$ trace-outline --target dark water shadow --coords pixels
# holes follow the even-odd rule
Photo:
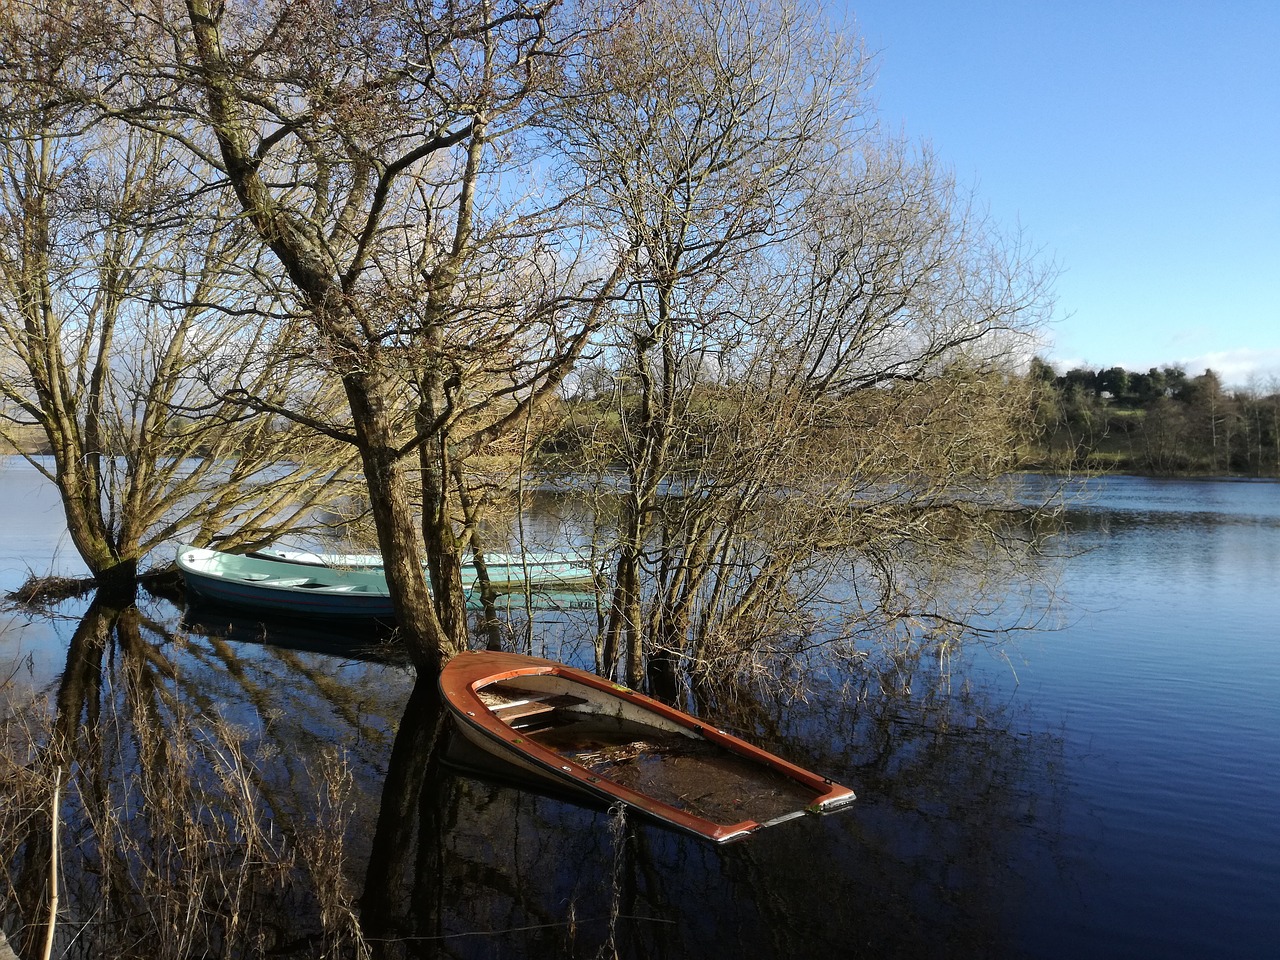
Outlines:
[[[559,957],[1019,956],[1021,902],[1042,892],[1060,863],[1061,741],[1032,730],[1019,708],[979,685],[945,682],[925,664],[845,675],[805,703],[772,698],[761,691],[719,697],[715,722],[858,790],[859,800],[843,813],[782,823],[736,845],[717,847],[619,811],[583,805],[484,770],[458,769],[435,678],[420,678],[393,662],[332,652],[329,639],[256,627],[179,617],[171,608],[92,603],[76,627],[44,728],[26,716],[31,761],[1,791],[5,862],[10,864],[0,921],[26,957],[40,938],[47,915],[48,819],[38,816],[54,771],[65,771],[59,947],[71,956],[222,956]],[[13,756],[17,727],[7,722],[5,743]]]
[[[406,666],[411,662],[408,653],[397,643],[395,628],[373,623],[350,625],[300,621],[284,617],[248,616],[238,611],[210,605],[186,608],[179,625],[183,631],[205,637],[341,658]]]

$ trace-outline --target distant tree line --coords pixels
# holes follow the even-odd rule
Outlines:
[[[1262,476],[1280,476],[1280,382],[1252,382],[1244,388],[1225,388],[1218,374],[1209,369],[1194,377],[1177,365],[1150,369],[1144,373],[1117,367],[1099,370],[1078,367],[1059,375],[1051,365],[1036,357],[1029,375],[1037,390],[1038,459],[1047,467],[1126,470],[1139,473]]]

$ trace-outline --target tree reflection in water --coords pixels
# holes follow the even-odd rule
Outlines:
[[[48,703],[10,708],[4,719],[5,768],[0,787],[4,929],[21,956],[35,956],[48,919],[49,807],[54,770],[64,770],[59,918],[55,955],[160,958],[198,956],[550,957],[739,955],[743,957],[1015,955],[1017,904],[1054,858],[1061,745],[973,682],[952,684],[931,665],[897,659],[880,674],[868,664],[843,674],[806,703],[771,699],[764,691],[719,691],[714,721],[859,790],[859,801],[841,814],[791,821],[722,849],[626,815],[459,773],[443,762],[447,731],[434,678],[417,682],[382,649],[308,652],[303,634],[289,648],[245,641],[224,623],[202,635],[170,627],[170,608],[92,603],[69,640],[66,668]]]
[[[55,956],[99,957],[257,956],[277,952],[316,956],[318,946],[341,953],[359,942],[347,866],[338,855],[355,847],[333,839],[364,835],[362,790],[377,789],[401,696],[363,669],[346,685],[297,652],[259,649],[253,657],[225,639],[188,639],[132,603],[115,605],[96,599],[86,610],[68,643],[67,664],[47,710],[39,700],[4,717],[6,770],[0,800],[0,840],[9,869],[3,903],[5,929],[21,956],[37,956],[49,915],[49,804],[56,772],[62,771],[60,895]]]

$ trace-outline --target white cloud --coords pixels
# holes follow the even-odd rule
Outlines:
[[[1177,360],[1177,365],[1182,366],[1190,375],[1198,375],[1211,368],[1224,385],[1231,387],[1245,387],[1252,381],[1265,385],[1269,380],[1280,380],[1280,348],[1265,349],[1238,349],[1212,352]]]

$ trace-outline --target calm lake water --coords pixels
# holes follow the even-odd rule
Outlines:
[[[949,682],[923,671],[907,697],[867,689],[861,698],[780,705],[768,724],[752,724],[752,737],[857,789],[860,800],[846,813],[781,825],[721,850],[655,827],[506,786],[449,774],[432,779],[387,887],[403,898],[404,933],[463,957],[593,956],[614,946],[620,956],[864,957],[1274,957],[1280,943],[1280,605],[1280,484],[1107,478],[1070,486],[1067,533],[1060,534],[1062,617],[995,650],[981,649],[956,664]],[[226,632],[188,619],[169,601],[143,597],[143,636],[172,667],[162,681],[175,698],[238,723],[277,797],[304,797],[321,753],[337,745],[352,774],[352,818],[345,826],[354,878],[364,880],[396,731],[414,723],[411,673],[396,663],[316,652],[326,638]],[[30,572],[78,573],[53,494],[30,467],[12,459],[0,466],[0,589],[10,590]],[[0,611],[0,676],[31,689],[57,691],[84,604],[76,601],[44,615]],[[576,625],[569,614],[546,614],[534,622],[533,652],[572,653]]]

